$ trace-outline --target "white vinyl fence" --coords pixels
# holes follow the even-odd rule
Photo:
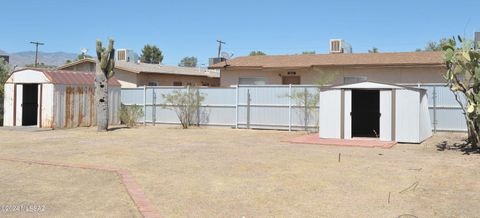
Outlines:
[[[311,107],[313,101],[318,101],[318,87],[313,85],[240,85],[236,87],[220,88],[214,88],[200,87],[199,92],[206,97],[194,121],[201,125],[226,126],[240,128],[274,129],[285,130],[303,130],[316,131],[318,124],[318,107]],[[123,88],[121,95],[123,105],[141,105],[144,109],[144,117],[138,121],[142,123],[161,124],[180,124],[172,106],[165,105],[162,94],[171,93],[175,90],[186,91],[187,87],[172,87],[154,86],[156,87]],[[461,108],[455,100],[454,96],[447,87],[440,85],[417,85],[428,90],[431,120],[434,131],[467,131]],[[293,98],[288,96],[298,96]]]

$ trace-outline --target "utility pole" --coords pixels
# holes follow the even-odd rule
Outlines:
[[[218,44],[219,42],[218,47],[218,58],[220,58],[221,51],[222,45],[222,44],[226,44],[226,43],[220,40],[217,40]]]
[[[38,63],[38,49],[39,45],[44,45],[44,43],[38,42],[30,42],[31,44],[35,44],[36,48],[35,59],[35,67],[37,67]]]

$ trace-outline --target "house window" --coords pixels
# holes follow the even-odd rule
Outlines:
[[[158,83],[156,82],[148,82],[148,86],[158,86]]]
[[[173,82],[173,86],[182,86],[182,82],[178,81],[174,81],[176,82]]]
[[[347,76],[349,77],[344,77],[344,84],[349,84],[354,83],[363,82],[368,80],[368,78],[364,76]]]
[[[282,84],[286,85],[293,84],[291,85],[300,84],[300,76],[283,76],[282,79]]]
[[[239,79],[238,83],[241,85],[263,85],[267,84],[266,79],[267,78],[261,77],[244,77]]]

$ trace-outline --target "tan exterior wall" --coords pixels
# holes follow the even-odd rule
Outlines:
[[[446,72],[446,68],[442,66],[430,66],[406,67],[400,66],[402,67],[326,67],[322,68],[284,69],[254,69],[248,70],[226,69],[228,70],[221,69],[221,79],[220,84],[224,87],[234,85],[236,85],[241,77],[262,77],[266,78],[267,84],[282,84],[282,76],[286,76],[293,75],[292,72],[295,72],[295,76],[300,76],[300,80],[301,84],[314,84],[323,77],[319,76],[323,73],[332,73],[336,75],[332,84],[340,84],[344,82],[344,77],[359,76],[365,76],[368,80],[377,82],[394,83],[412,84],[421,83],[446,83],[442,75]]]
[[[115,72],[115,77],[119,82],[120,83],[122,88],[132,88],[137,87],[137,74],[130,72],[122,70],[116,69]],[[83,62],[85,63],[81,63],[62,69],[65,70],[75,71],[86,72],[95,72],[95,64],[90,62]]]
[[[140,86],[148,85],[149,82],[156,82],[160,86],[172,86],[174,82],[182,82],[182,85],[190,84],[199,86],[203,85],[212,86],[220,86],[220,78],[211,78],[199,76],[194,76],[174,75],[164,74],[144,73],[138,74],[127,71],[116,69],[115,72],[115,77],[120,83],[122,88],[132,88]],[[65,70],[77,71],[86,72],[95,72],[95,63],[86,62],[84,63],[77,64],[75,65],[63,69]]]
[[[220,78],[212,78],[196,76],[171,75],[163,74],[153,74],[143,73],[138,76],[138,85],[141,86],[148,85],[149,82],[156,82],[160,86],[173,86],[173,82],[182,82],[182,85],[186,85],[188,84],[200,86],[220,86]]]
[[[87,72],[95,72],[95,64],[90,62],[83,62],[85,63],[76,64],[72,66],[62,69],[64,70],[74,71]]]
[[[130,72],[117,69],[116,68],[114,77],[118,80],[121,85],[122,88],[134,88],[138,86],[138,79],[139,75],[135,73]]]

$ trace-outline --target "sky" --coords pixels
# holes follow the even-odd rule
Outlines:
[[[336,38],[343,39],[351,44],[355,53],[366,52],[373,47],[377,47],[381,52],[413,51],[418,48],[424,48],[427,42],[457,35],[472,37],[475,31],[480,31],[480,1],[476,0],[363,0],[333,0],[327,1],[287,0],[222,0],[187,1],[181,0],[171,1],[137,0],[129,1],[115,0],[0,0],[0,15],[2,19],[0,31],[0,49],[10,53],[14,52],[34,50],[34,46],[28,42],[37,41],[46,43],[39,50],[49,52],[62,51],[76,53],[80,53],[81,48],[89,48],[89,55],[94,55],[95,40],[100,39],[106,42],[109,37],[115,39],[115,48],[128,48],[140,53],[145,44],[152,44],[158,46],[164,54],[164,64],[177,65],[184,56],[196,56],[200,64],[208,65],[208,58],[217,56],[217,40],[225,41],[224,51],[232,53],[234,57],[247,55],[251,50],[260,50],[268,54],[294,54],[313,50],[319,53],[328,53],[329,39]]]

